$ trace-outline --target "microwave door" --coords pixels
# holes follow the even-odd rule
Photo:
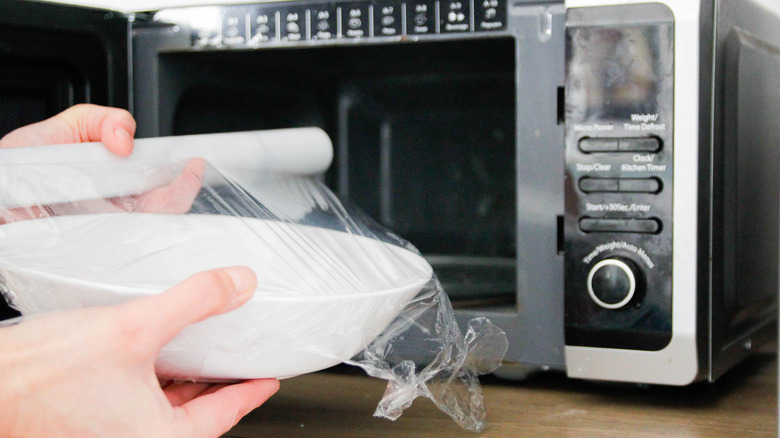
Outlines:
[[[66,5],[18,0],[7,0],[0,3],[0,97],[0,137],[14,129],[49,117],[75,104],[90,103],[131,109],[129,77],[129,15],[103,10]]]

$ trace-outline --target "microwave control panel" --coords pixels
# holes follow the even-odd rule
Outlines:
[[[506,29],[507,11],[507,0],[466,0],[458,1],[436,0],[343,0],[334,2],[326,1],[289,1],[215,7],[193,7],[162,10],[155,14],[155,20],[190,25],[192,33],[192,46],[196,48],[215,49],[255,47],[271,44],[355,41],[364,39],[411,38],[432,35],[458,35],[500,31]]]
[[[671,12],[660,3],[606,7],[572,8],[567,11],[566,49],[566,138],[564,243],[565,253],[565,337],[567,345],[654,351],[664,348],[672,337],[672,310],[673,152],[674,26]]]

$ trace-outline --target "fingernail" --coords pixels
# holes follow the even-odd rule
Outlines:
[[[253,294],[256,287],[256,281],[252,272],[249,268],[239,267],[234,267],[232,268],[228,268],[227,272],[233,282],[237,295],[237,299],[243,299]]]
[[[132,143],[132,137],[128,131],[121,128],[117,128],[114,133],[115,135],[115,139],[118,143],[122,144],[124,149],[129,149],[129,147]]]

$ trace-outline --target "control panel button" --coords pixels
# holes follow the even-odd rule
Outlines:
[[[274,11],[261,11],[253,10],[250,14],[250,43],[255,44],[272,41],[276,39],[276,21]]]
[[[223,31],[222,38],[222,43],[227,46],[241,45],[246,43],[247,21],[248,15],[243,8],[234,8],[230,10],[231,13],[223,16],[222,21],[222,27]]]
[[[478,0],[474,2],[475,26],[477,30],[490,31],[503,29],[505,25],[507,12],[506,7],[505,0]]]
[[[358,3],[349,3],[341,7],[341,32],[344,37],[351,38],[361,38],[369,36],[370,21],[369,14],[369,3],[364,2]]]
[[[590,271],[587,280],[587,290],[592,300],[601,307],[612,310],[620,309],[628,304],[634,297],[637,291],[638,280],[637,276],[639,272],[635,265],[630,261],[616,258],[601,260]]]
[[[310,31],[312,40],[331,40],[337,37],[338,20],[336,10],[332,5],[326,5],[320,6],[318,5],[309,11],[310,17]]]
[[[616,138],[583,138],[579,140],[579,148],[583,153],[606,152],[619,152],[619,140]]]
[[[437,12],[437,2],[434,0],[417,0],[406,3],[407,34],[414,35],[433,34],[438,32],[436,20]]]
[[[463,32],[468,32],[471,28],[471,6],[470,2],[462,1],[440,1],[441,15],[441,19],[443,23],[442,32],[446,33]]]
[[[636,233],[643,233],[654,234],[660,232],[661,228],[660,220],[655,219],[634,219],[630,218],[626,219],[608,218],[582,218],[579,222],[580,229],[584,232],[613,232]]]
[[[377,2],[374,7],[374,36],[381,37],[390,37],[402,35],[403,29],[402,8],[400,4],[384,1],[386,2]]]
[[[659,139],[655,137],[627,138],[595,138],[587,137],[579,140],[578,145],[580,150],[585,153],[604,152],[657,152],[661,150],[661,143]]]
[[[642,138],[619,138],[619,152],[658,152],[661,148],[661,144],[659,139],[654,137],[646,137]]]
[[[618,179],[619,192],[658,193],[661,189],[661,184],[659,180],[655,178],[632,178],[628,179]]]
[[[661,191],[661,182],[656,178],[605,178],[583,177],[578,181],[579,189],[586,193],[601,192],[621,192],[644,193],[657,193]]]
[[[579,186],[582,191],[587,193],[596,192],[615,192],[619,191],[619,180],[614,178],[602,178],[584,177],[579,180]]]
[[[306,40],[306,12],[305,8],[295,7],[291,7],[280,11],[279,12],[279,17],[280,27],[279,32],[282,41],[294,42]]]

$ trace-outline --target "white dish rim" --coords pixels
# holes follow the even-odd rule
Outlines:
[[[157,295],[175,286],[173,286],[158,290],[150,288],[116,285],[90,280],[78,279],[22,267],[0,261],[0,271],[9,270],[18,273],[28,273],[65,286],[89,287],[93,290],[103,290],[117,296],[127,295],[139,298]],[[400,293],[402,289],[407,289],[413,286],[426,284],[433,276],[431,271],[428,275],[400,286],[378,291],[337,295],[301,296],[258,295],[259,287],[248,301],[285,302],[303,302],[352,300],[363,298],[372,298]]]
[[[47,272],[0,260],[0,276],[5,269],[20,277],[26,275],[39,277],[54,284],[60,284],[64,286],[87,287],[91,289],[110,293],[115,296],[130,295],[138,298],[157,295],[175,286],[161,286],[161,288],[119,285],[114,285],[104,282],[70,277],[60,274]],[[420,292],[424,288],[424,284],[430,281],[434,277],[432,267],[426,262],[426,269],[411,281],[388,289],[367,292],[342,294],[313,295],[309,296],[293,295],[289,296],[257,294],[263,289],[258,287],[249,301],[260,301],[285,303],[352,300],[356,299],[378,297],[385,295],[393,295],[411,287],[420,285]],[[375,245],[382,245],[391,247],[390,251],[405,253],[411,257],[416,257],[425,262],[425,260],[421,255],[400,246],[363,236],[351,234],[350,238],[364,239]],[[302,224],[292,224],[286,223],[287,226],[313,228],[319,231],[336,233],[340,231]],[[262,279],[258,277],[258,286],[262,285]],[[260,218],[239,218],[246,219],[267,220]],[[216,266],[210,269],[218,269],[223,267]],[[187,277],[179,280],[184,281]]]

